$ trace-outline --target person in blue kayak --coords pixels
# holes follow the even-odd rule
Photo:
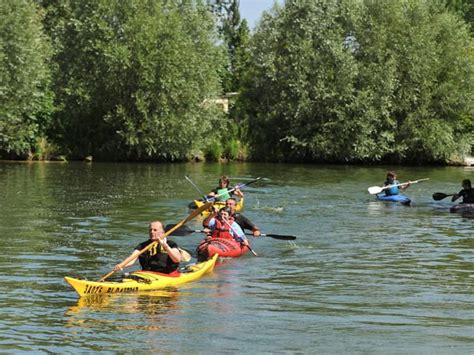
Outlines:
[[[460,203],[465,204],[470,203],[468,204],[474,203],[474,189],[472,188],[472,184],[470,180],[466,179],[462,181],[462,185],[463,189],[459,191],[459,193],[453,195],[452,200],[452,202],[454,202],[461,197],[463,198],[462,202]]]
[[[230,185],[230,179],[226,176],[224,175],[220,177],[218,182],[218,186],[209,193],[208,193],[207,197],[210,198],[216,198],[216,202],[217,201],[225,202],[228,198],[233,197],[230,195],[234,194],[237,196],[241,197],[242,193],[237,187],[234,191],[230,192],[228,191],[233,189]]]
[[[390,196],[396,195],[400,194],[401,189],[402,191],[406,189],[410,186],[410,182],[404,184],[400,186],[393,186],[391,185],[399,185],[400,183],[398,179],[397,178],[397,174],[393,171],[389,171],[387,174],[386,179],[384,182],[384,186],[391,186],[388,188],[384,189],[385,193],[385,195]]]
[[[160,221],[154,221],[149,224],[149,240],[143,242],[136,246],[134,251],[128,258],[134,258],[127,264],[123,266],[123,262],[116,265],[113,270],[116,271],[120,271],[127,267],[132,266],[136,261],[138,259],[143,271],[151,271],[169,274],[177,270],[180,262],[182,258],[177,244],[173,241],[166,238],[161,239],[161,236],[165,233],[163,225]],[[155,246],[140,255],[139,252],[145,248],[153,242],[157,242]]]

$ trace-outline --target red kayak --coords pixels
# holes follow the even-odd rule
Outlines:
[[[198,261],[210,259],[213,255],[217,254],[221,257],[238,257],[248,252],[250,250],[239,242],[232,239],[211,238],[202,241],[197,247]]]

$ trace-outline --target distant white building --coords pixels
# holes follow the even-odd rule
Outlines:
[[[223,112],[228,113],[229,109],[229,99],[238,95],[238,93],[236,92],[230,92],[218,98],[214,99],[207,99],[203,101],[204,106],[205,105],[216,105],[221,107]]]

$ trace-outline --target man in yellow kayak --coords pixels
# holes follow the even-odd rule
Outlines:
[[[161,236],[165,233],[163,225],[160,221],[152,221],[149,226],[149,240],[141,243],[137,246],[131,255],[124,260],[131,258],[133,259],[125,265],[121,262],[114,267],[113,271],[120,271],[127,267],[132,266],[136,261],[138,259],[143,270],[170,274],[177,270],[180,262],[182,258],[177,243],[166,238],[161,239]],[[139,256],[140,251],[153,242],[157,242],[154,246]]]

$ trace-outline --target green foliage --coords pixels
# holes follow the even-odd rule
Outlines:
[[[223,153],[223,149],[222,145],[218,140],[214,139],[208,141],[208,145],[205,149],[205,156],[206,160],[213,161],[219,161],[222,157]]]
[[[246,61],[248,57],[248,45],[250,37],[250,31],[246,20],[241,20],[239,8],[239,0],[208,0],[212,10],[217,19],[217,27],[227,53],[227,61],[225,62],[221,72],[221,79],[224,92],[237,92],[240,88],[240,83]]]
[[[265,16],[252,40],[252,55],[243,90],[237,105],[245,118],[254,158],[291,161],[325,161],[356,162],[390,160],[399,162],[446,161],[452,155],[466,153],[473,134],[466,130],[473,115],[474,71],[473,42],[463,21],[443,7],[427,1],[410,0],[390,1],[358,1],[302,0],[286,2],[283,8],[276,7],[271,14]]]
[[[470,0],[439,0],[441,4],[446,6],[447,9],[461,15],[469,26],[471,30],[471,34],[474,34],[474,3]]]
[[[26,157],[34,148],[36,140],[43,135],[49,124],[50,116],[53,110],[53,97],[49,88],[50,78],[49,60],[51,55],[51,49],[47,38],[43,35],[41,21],[41,14],[31,0],[2,0],[0,4],[0,155],[4,157]]]
[[[48,12],[47,24],[55,45],[58,71],[55,77],[55,85],[60,111],[56,118],[56,136],[61,137],[60,143],[68,146],[74,157],[82,157],[89,154],[101,159],[164,160],[184,159],[187,152],[202,147],[204,136],[221,116],[216,110],[203,104],[205,99],[215,97],[220,91],[218,74],[221,58],[216,49],[212,16],[201,2],[170,2],[134,0],[126,1],[86,1],[67,1],[45,5]]]
[[[232,160],[239,158],[240,149],[240,145],[239,141],[235,138],[232,138],[228,140],[227,139],[224,151],[225,156]]]
[[[60,148],[56,145],[49,142],[46,137],[41,137],[36,140],[34,147],[34,153],[30,157],[31,159],[38,160],[64,160],[64,158],[61,158],[60,152],[61,152]]]

